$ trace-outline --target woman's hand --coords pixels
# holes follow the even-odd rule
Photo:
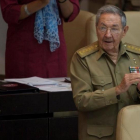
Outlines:
[[[132,84],[136,82],[140,82],[140,73],[128,73],[130,74],[125,74],[125,75],[121,82],[116,88],[116,94],[118,95],[127,91],[131,84]],[[139,91],[140,89],[140,83],[139,85]]]

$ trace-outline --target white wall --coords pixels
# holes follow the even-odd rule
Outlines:
[[[6,39],[7,25],[4,21],[2,17],[1,10],[0,12],[0,75],[4,75],[5,73],[5,51]]]

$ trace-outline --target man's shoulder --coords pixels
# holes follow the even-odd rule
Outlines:
[[[127,43],[122,44],[126,47],[126,51],[132,52],[133,53],[140,54],[140,46],[133,45],[128,43]]]
[[[77,54],[82,58],[83,58],[93,53],[94,53],[99,50],[98,43],[99,42],[95,42],[91,44],[76,51]]]

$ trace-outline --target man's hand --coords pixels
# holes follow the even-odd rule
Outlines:
[[[140,83],[140,73],[128,73],[130,74],[125,74],[125,75],[121,82],[116,88],[115,91],[116,89],[116,94],[118,95],[122,93],[127,91],[131,84],[136,83],[134,82],[138,82],[139,84],[139,89],[140,91],[140,85],[139,81]]]

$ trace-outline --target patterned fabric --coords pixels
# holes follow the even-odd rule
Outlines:
[[[53,52],[60,46],[60,44],[58,32],[58,25],[62,24],[61,23],[61,20],[59,16],[59,13],[56,0],[51,0],[48,5],[40,10],[36,13],[35,22],[34,32],[34,36],[38,41],[39,45],[40,44],[44,41],[42,40],[48,40],[50,44],[50,51]]]

